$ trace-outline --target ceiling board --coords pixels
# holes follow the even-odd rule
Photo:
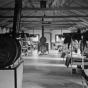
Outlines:
[[[86,27],[88,23],[88,17],[87,19],[88,15],[87,16],[88,12],[88,0],[46,0],[46,8],[40,8],[40,0],[23,0],[22,3],[22,8],[26,9],[24,10],[22,10],[21,16],[22,16],[21,20],[21,24],[25,25],[24,26],[24,28],[26,23],[26,27],[31,27],[32,25],[32,28],[36,28],[36,24],[37,25],[39,24],[38,28],[40,28],[41,30],[42,18],[44,18],[44,21],[48,22],[52,22],[51,23],[49,26],[48,24],[44,27],[50,29],[51,29],[52,26],[53,29],[66,28],[78,26],[81,26],[79,25]],[[12,18],[14,14],[14,11],[9,9],[7,9],[5,10],[5,8],[10,8],[14,7],[14,0],[0,0],[0,7],[1,7],[0,10],[0,25],[3,25],[7,27],[12,27],[13,25],[13,18]],[[70,24],[76,24],[74,25],[68,25]],[[45,14],[46,18],[44,16]],[[63,26],[61,25],[62,23],[63,25]],[[4,11],[3,9],[1,9],[4,8]],[[22,22],[25,21],[24,23]],[[31,10],[28,10],[29,9]],[[5,16],[7,17],[4,17]],[[37,17],[38,16],[40,17]],[[7,18],[8,17],[10,18]],[[56,21],[58,22],[55,22]]]
[[[14,0],[0,0],[0,7],[5,7],[9,5],[10,4],[14,3]]]
[[[74,0],[74,2],[75,2],[82,6],[88,6],[88,0]]]

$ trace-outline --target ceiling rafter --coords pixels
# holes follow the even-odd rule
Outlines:
[[[74,23],[67,23],[61,24],[63,23],[53,24],[46,24],[42,23],[44,24],[40,23],[37,25],[57,25],[55,26],[62,25],[77,25]],[[29,23],[22,23],[22,25],[30,25]],[[31,25],[35,25],[36,24],[31,24]]]
[[[54,1],[55,0],[51,0],[51,2],[49,4],[49,8],[50,8]]]
[[[67,13],[64,11],[60,11],[61,14],[59,15],[68,15],[69,13],[67,11]],[[80,25],[83,26],[85,25],[80,22],[76,22],[77,25],[74,26],[76,26]],[[83,22],[82,18],[76,18],[76,20],[81,20]],[[70,18],[70,20],[74,19],[75,18]],[[74,13],[73,13],[75,15],[79,15]],[[83,19],[85,19],[84,17]],[[70,11],[69,10],[69,12],[70,12]],[[71,11],[71,13],[72,13],[72,12]],[[67,20],[67,22],[68,22],[68,21]],[[74,23],[75,23],[75,22],[74,21]]]
[[[72,25],[44,25],[44,27],[64,27],[62,28],[67,27],[72,27]],[[33,25],[35,26],[24,25],[24,27],[29,27],[33,28],[36,27],[34,28],[41,27],[41,25]]]
[[[82,14],[88,15],[77,10],[73,10],[75,11],[67,11],[70,12],[76,15],[80,14],[84,15]],[[88,24],[88,18],[77,18],[78,20],[82,20],[83,22]],[[83,25],[84,25],[84,24],[83,23]]]
[[[22,24],[23,23],[24,25],[27,24],[26,26],[32,27],[30,26],[34,25],[33,27],[35,26],[36,29],[36,26],[39,22],[40,26],[39,26],[41,29],[41,22],[42,24],[41,18],[45,18],[44,22],[46,23],[42,25],[45,25],[45,27],[50,27],[51,25],[56,28],[57,26],[57,28],[62,26],[63,28],[66,27],[66,28],[68,27],[75,26],[76,23],[76,25],[80,24],[82,25],[84,24],[85,26],[85,22],[87,25],[88,21],[87,23],[88,20],[87,19],[88,15],[85,13],[86,14],[81,14],[81,10],[83,12],[84,12],[88,10],[88,7],[86,2],[82,3],[84,1],[80,0],[79,1],[73,0],[67,0],[63,1],[65,0],[47,0],[47,3],[45,3],[49,6],[46,8],[40,8],[40,0],[23,0],[24,4],[23,2],[24,6],[22,5],[21,21],[20,23]],[[12,14],[14,13],[10,14],[10,13],[14,11],[14,5],[13,7],[14,2],[10,3],[12,1],[10,0],[11,1],[7,0],[6,2],[3,1],[5,0],[1,1],[4,3],[2,5],[1,3],[0,12],[1,14],[0,19],[0,25],[4,25],[4,26],[8,27],[12,26],[13,22],[14,15]],[[52,5],[54,1],[57,1],[58,3],[56,4],[60,4],[59,3],[59,1],[61,1],[60,6],[53,7]],[[52,11],[54,11],[62,12],[64,13],[53,14]],[[44,14],[47,16],[43,16],[43,11],[47,12]],[[67,11],[73,11],[72,13]],[[50,24],[47,23],[51,22],[50,23]],[[76,12],[79,11],[80,11],[80,12]],[[38,11],[38,14],[35,13],[37,13]],[[74,25],[69,25],[72,24]],[[11,0],[13,1],[15,0]],[[11,9],[10,7],[11,5]],[[32,13],[33,11],[34,13]],[[56,13],[58,12],[54,12]],[[70,3],[67,3],[68,2]],[[76,2],[78,3],[75,3]],[[36,7],[38,8],[35,8]],[[51,12],[48,12],[49,11]],[[31,13],[33,14],[30,14]],[[53,19],[55,20],[52,20]]]
[[[64,13],[63,12],[58,10],[56,13],[58,13],[55,15],[59,15],[58,14],[62,16],[64,16],[69,15]],[[62,18],[65,20],[68,22],[70,21],[68,21],[68,18]],[[73,18],[70,18],[69,20],[73,20]],[[73,23],[74,23],[74,22],[73,21]]]
[[[34,8],[34,6],[31,0],[28,0],[32,7]]]
[[[66,26],[62,27],[64,26],[59,26],[59,28],[53,27],[51,28],[56,28],[53,30],[68,30],[68,27],[70,26]],[[37,30],[41,30],[41,28],[39,27],[35,28],[37,27],[25,27],[24,30],[34,30],[32,29]],[[44,30],[50,29],[50,27],[44,27]]]
[[[30,0],[28,0],[30,3],[33,9],[34,7],[35,9],[35,7],[32,1]],[[38,14],[37,10],[34,10],[37,15],[38,15]],[[40,20],[41,20],[41,19],[40,18]]]
[[[51,23],[58,22],[68,22],[66,21],[71,22],[84,22],[80,20],[59,20],[57,21],[43,21],[44,22],[53,22]],[[27,21],[22,21],[24,20],[20,21],[25,23],[36,22],[43,22],[41,21],[35,21],[37,20]],[[14,22],[12,21],[7,21],[10,22]]]
[[[71,5],[74,1],[75,0],[73,0],[70,2],[69,3],[67,6],[67,7]]]
[[[82,7],[86,7],[82,5],[74,1],[73,0],[74,3]]]
[[[21,18],[71,18],[76,17],[77,18],[84,17],[88,17],[88,15],[68,15],[66,16],[21,16]],[[0,16],[0,18],[13,18],[15,16]]]
[[[1,8],[6,6],[14,2],[14,0],[0,7]]]
[[[21,9],[23,10],[88,10],[88,6],[84,6],[86,7],[58,7],[50,8],[52,7],[48,8],[31,8],[27,7]],[[14,10],[14,8],[0,8],[0,10]]]

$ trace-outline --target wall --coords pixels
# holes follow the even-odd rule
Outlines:
[[[25,33],[34,34],[39,34],[41,38],[42,34],[42,31],[40,30],[26,30]]]
[[[55,42],[55,35],[58,34],[71,32],[68,30],[51,30],[47,29],[43,31],[46,33],[51,33],[51,42]],[[25,33],[34,34],[39,34],[41,38],[42,34],[42,31],[40,30],[26,30]]]
[[[61,34],[71,32],[68,30],[61,30],[63,31],[59,30],[52,30],[52,42],[55,42],[55,35],[57,34]]]
[[[51,30],[53,31],[49,30],[48,30],[43,31],[47,33],[48,31],[50,33],[51,31],[52,37],[52,42],[55,42],[55,35],[57,34],[61,34],[61,30]],[[41,38],[42,35],[42,31],[40,30],[34,30],[34,34],[39,34]],[[33,34],[33,30],[28,30],[26,31],[24,32],[26,33]],[[62,33],[67,33],[71,31],[68,30],[62,30]]]
[[[63,31],[59,30],[55,30],[45,29],[44,32],[47,33],[51,33],[51,37],[52,36],[51,42],[55,42],[55,35],[58,34],[71,32],[68,30],[61,30]],[[26,30],[25,33],[34,34],[39,34],[41,38],[42,34],[42,30]],[[3,33],[9,32],[9,28],[7,31],[6,28],[2,28],[4,29],[2,31],[0,26],[0,34]]]

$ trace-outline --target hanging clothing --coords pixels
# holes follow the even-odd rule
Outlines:
[[[84,48],[83,54],[87,57],[88,57],[88,46]]]

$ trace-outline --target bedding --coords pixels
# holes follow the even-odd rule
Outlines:
[[[71,57],[70,53],[66,58],[65,64],[68,68],[71,63],[71,59],[72,61],[72,63],[77,62],[81,63],[80,62],[82,63],[82,59],[84,59],[84,62],[88,62],[88,58],[86,58],[86,56],[77,55],[77,54],[72,55],[72,57]]]

